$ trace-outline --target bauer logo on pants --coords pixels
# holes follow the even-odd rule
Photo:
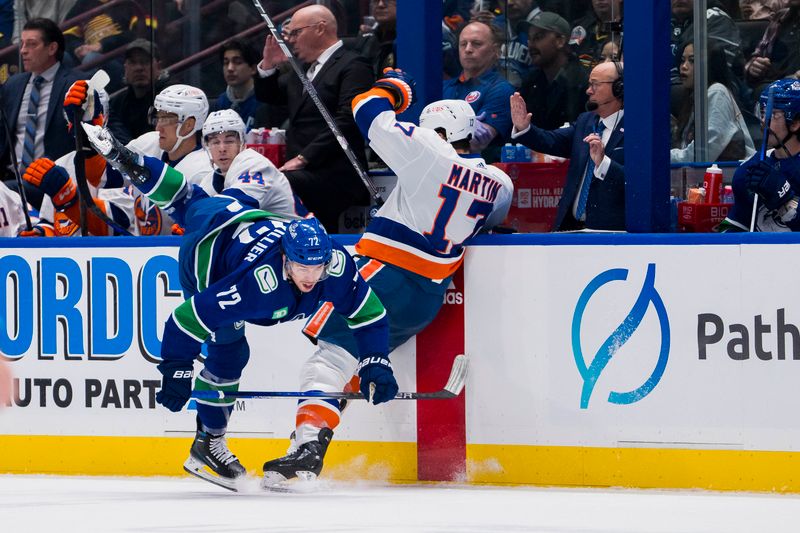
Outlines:
[[[613,391],[609,393],[608,402],[616,404],[631,404],[637,402],[650,394],[659,382],[664,372],[668,360],[670,344],[670,326],[665,306],[655,286],[655,264],[650,263],[648,267],[641,291],[624,319],[608,336],[587,364],[587,359],[584,355],[581,343],[581,326],[588,303],[600,288],[612,282],[622,282],[627,280],[628,269],[610,269],[596,276],[583,290],[576,305],[572,320],[571,339],[574,359],[583,381],[580,404],[581,409],[587,408],[596,384],[614,356],[628,341],[641,324],[651,304],[657,317],[660,328],[660,347],[652,346],[658,350],[658,358],[654,369],[642,385],[633,390],[622,392]]]

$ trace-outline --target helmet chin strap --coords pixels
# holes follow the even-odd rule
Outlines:
[[[193,132],[188,135],[184,136],[180,135],[179,131],[182,127],[185,122],[185,120],[176,124],[176,141],[172,148],[169,151],[169,153],[172,153],[178,149],[182,142],[192,136],[195,133]]]
[[[778,144],[774,149],[781,149],[785,153],[788,158],[794,157],[797,154],[792,154],[788,148],[785,143],[789,141],[793,136],[800,136],[800,132],[793,132],[789,129],[783,139],[779,140]],[[777,139],[777,136],[773,130],[769,127],[769,135],[771,135]]]

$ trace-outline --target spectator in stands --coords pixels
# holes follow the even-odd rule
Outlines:
[[[625,230],[625,183],[624,160],[624,108],[623,67],[621,63],[600,63],[591,73],[587,93],[589,97],[588,112],[581,114],[574,125],[553,130],[545,130],[534,126],[523,99],[517,92],[511,97],[510,104],[514,128],[511,138],[539,152],[570,158],[566,181],[560,201],[553,230],[560,231],[584,229],[609,230]]]
[[[73,82],[79,79],[71,70],[61,63],[64,53],[64,37],[56,23],[48,19],[30,19],[22,30],[20,53],[25,72],[14,75],[0,88],[0,103],[3,107],[13,139],[7,139],[4,129],[0,129],[0,166],[5,172],[4,179],[12,190],[17,190],[9,147],[14,150],[21,175],[30,163],[39,157],[46,156],[55,159],[74,149],[74,142],[68,133],[67,122],[62,111],[64,96]],[[40,205],[42,196],[38,191],[26,188],[28,201],[36,208]]]
[[[724,53],[719,46],[715,45],[708,50],[707,72],[708,78],[708,138],[707,161],[726,161],[747,159],[755,153],[754,145],[743,116],[733,94],[734,86],[731,73],[724,60]],[[684,104],[677,118],[677,129],[679,136],[673,143],[671,154],[671,162],[694,161],[694,137],[695,124],[694,117],[694,77],[695,73],[694,46],[692,42],[687,42],[681,53],[682,59],[680,73],[685,93]]]
[[[535,126],[545,129],[553,129],[561,127],[565,122],[573,123],[584,109],[587,97],[586,93],[588,78],[586,71],[571,50],[568,44],[570,29],[568,22],[553,12],[542,12],[531,20],[529,31],[529,50],[535,67],[520,91],[524,98],[528,109],[533,115],[532,121]]]
[[[107,88],[112,92],[120,88],[123,70],[122,62],[117,58],[106,59],[101,65],[97,64],[104,54],[124,46],[134,38],[129,30],[132,24],[134,14],[130,6],[118,5],[112,9],[106,10],[64,31],[66,52],[75,62],[78,68],[90,76],[101,67],[108,73],[111,80]],[[93,9],[101,7],[111,0],[79,0],[67,14],[68,20]]]
[[[600,57],[600,62],[606,62],[623,61],[623,54],[618,39],[611,39],[604,44],[601,50]]]
[[[148,112],[153,103],[155,95],[168,85],[167,73],[161,70],[159,49],[156,45],[145,39],[136,39],[127,46],[124,61],[124,81],[126,85],[122,91],[111,98],[108,128],[121,143],[125,144],[153,129],[148,118]]]
[[[377,78],[381,77],[384,69],[396,67],[396,20],[397,0],[372,0],[370,4],[375,23],[375,27],[368,27],[362,24],[359,37],[352,39],[345,39],[345,46],[356,51],[370,62],[373,66],[373,75]]]
[[[788,7],[776,13],[765,30],[761,40],[746,64],[745,71],[747,82],[755,89],[754,93],[759,95],[763,87],[775,80],[786,77],[797,76],[800,69],[800,30],[800,0],[789,0]]]
[[[28,21],[37,18],[44,18],[53,20],[57,25],[67,19],[67,14],[78,0],[14,0],[14,14],[15,18],[14,23],[13,39],[14,43],[19,43],[21,31]]]
[[[517,89],[521,87],[524,80],[531,75],[533,62],[529,50],[529,41],[528,37],[530,22],[542,12],[536,1],[532,0],[508,0],[507,5],[507,12],[495,19],[494,24],[504,31],[505,35],[501,46],[498,67],[500,71],[509,83]]]
[[[223,68],[223,72],[227,88],[216,100],[212,106],[212,112],[230,108],[238,113],[248,129],[255,123],[257,110],[262,104],[257,100],[254,90],[254,77],[257,73],[257,65],[261,58],[255,49],[241,40],[233,39],[224,43],[221,49],[221,57]]]
[[[476,115],[476,130],[470,146],[474,152],[479,152],[490,145],[499,146],[505,142],[511,130],[511,120],[508,100],[514,89],[501,75],[496,68],[502,38],[498,29],[482,22],[474,21],[464,26],[459,36],[459,59],[462,71],[458,77],[445,81],[443,87],[443,99],[463,99],[472,106]]]
[[[707,4],[708,8],[706,12],[708,40],[709,44],[720,44],[723,48],[728,66],[732,68],[735,75],[740,75],[744,63],[740,46],[740,36],[739,31],[731,17],[723,9],[718,0],[708,0]],[[672,11],[671,26],[671,44],[673,56],[673,65],[671,69],[671,80],[673,85],[681,85],[679,70],[680,61],[679,50],[686,41],[692,39],[694,31],[693,24],[694,0],[671,0]]]
[[[261,101],[271,104],[288,104],[290,112],[290,126],[287,130],[287,161],[280,169],[287,177],[293,189],[310,211],[314,212],[329,232],[337,233],[339,215],[351,205],[366,205],[369,200],[368,191],[327,124],[293,71],[281,76],[276,67],[286,62],[286,58],[271,35],[267,35],[255,85],[256,96]],[[362,168],[366,168],[364,140],[355,123],[351,109],[352,98],[370,88],[374,81],[370,65],[354,52],[342,49],[343,43],[337,38],[337,22],[330,10],[320,5],[310,5],[295,12],[290,24],[284,27],[284,37],[298,61],[306,65],[306,74],[313,83],[320,100],[329,110]]]
[[[769,19],[775,13],[786,6],[785,0],[739,0],[739,6],[742,20],[758,20]]]
[[[601,56],[603,47],[612,40],[615,35],[618,40],[621,32],[621,26],[623,15],[622,0],[592,0],[592,8],[590,12],[574,22],[569,42],[578,58],[588,72],[602,60]]]

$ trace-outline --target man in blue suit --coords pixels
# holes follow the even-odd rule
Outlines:
[[[625,231],[625,177],[624,173],[623,68],[621,63],[606,62],[599,65],[592,70],[589,80],[587,111],[579,115],[574,125],[554,130],[544,130],[533,126],[523,98],[517,92],[511,97],[510,102],[513,125],[512,138],[536,151],[570,159],[566,182],[559,204],[553,231],[563,231],[584,229]]]
[[[56,159],[74,149],[74,141],[68,130],[62,107],[65,95],[72,83],[81,78],[61,63],[64,52],[64,37],[56,23],[49,19],[37,18],[28,21],[22,30],[20,42],[20,52],[25,72],[14,75],[0,88],[0,99],[12,138],[9,142],[4,128],[0,127],[0,160],[5,180],[11,181],[16,189],[9,146],[15,150],[21,174],[28,163],[38,158],[45,156],[51,159]],[[26,188],[29,201],[37,207],[41,202],[41,193],[31,188]]]

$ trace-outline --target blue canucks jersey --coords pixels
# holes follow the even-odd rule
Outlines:
[[[162,358],[192,360],[200,350],[200,346],[214,331],[243,321],[265,326],[306,318],[312,315],[322,301],[331,302],[335,311],[343,316],[357,339],[360,356],[388,353],[388,323],[384,306],[358,273],[354,261],[342,246],[334,242],[329,276],[307,293],[302,292],[285,276],[280,242],[289,221],[259,210],[248,208],[231,198],[213,197],[200,200],[192,205],[187,213],[188,231],[180,250],[181,283],[188,297],[172,314],[166,324],[162,344]]]

